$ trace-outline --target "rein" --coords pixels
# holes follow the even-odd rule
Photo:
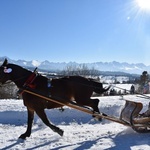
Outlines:
[[[136,92],[134,93],[142,96],[144,97],[142,98],[150,99],[150,96],[148,96],[144,94],[138,93],[140,92]],[[117,88],[118,89],[125,90],[129,92],[131,91],[124,88],[119,87],[115,85],[110,85],[113,87]]]

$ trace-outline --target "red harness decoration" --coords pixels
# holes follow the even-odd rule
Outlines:
[[[23,86],[24,87],[30,87],[28,88],[34,89],[36,86],[37,85],[33,84],[33,82],[35,79],[37,75],[35,72],[33,72],[26,81]]]
[[[29,77],[24,84],[23,87],[28,87],[32,89],[35,89],[36,86],[33,82],[37,76],[37,74],[38,74],[36,70],[37,70],[37,66],[34,71]]]
[[[37,76],[38,74],[36,70],[38,68],[36,68],[33,73],[29,76],[25,83],[24,82],[23,88],[30,87],[28,88],[35,89],[36,88],[36,84],[33,83],[33,82]],[[22,95],[24,93],[24,89],[20,89],[17,91],[19,92],[17,93]]]

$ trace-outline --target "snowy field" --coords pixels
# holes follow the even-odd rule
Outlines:
[[[14,99],[10,100],[0,100],[0,149],[4,150],[8,149],[9,150],[56,150],[84,150],[88,149],[93,150],[150,150],[150,133],[137,133],[130,128],[123,125],[105,120],[99,122],[95,120],[89,115],[79,111],[66,107],[65,111],[61,112],[57,109],[50,110],[46,110],[47,115],[52,122],[59,127],[64,130],[64,135],[65,136],[61,137],[52,131],[46,126],[42,122],[36,115],[35,118],[31,136],[25,140],[18,139],[19,135],[25,132],[26,128],[26,124],[27,116],[26,107],[24,107],[22,100],[16,100]],[[118,96],[104,97],[97,97],[101,100],[99,108],[102,112],[118,117],[120,113],[121,109],[124,105],[125,102],[124,99],[143,102],[144,106],[143,111],[147,110],[149,100],[138,97],[135,95],[127,95],[123,97]]]

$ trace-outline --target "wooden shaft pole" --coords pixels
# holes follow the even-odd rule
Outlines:
[[[47,97],[39,94],[30,90],[25,89],[25,90],[22,91],[33,95],[34,95],[43,99],[44,100],[50,101],[61,105],[63,106],[67,106],[73,108],[77,110],[79,110],[86,113],[93,115],[97,118],[102,118],[115,122],[119,123],[123,125],[130,126],[130,127],[133,125],[127,124],[129,123],[123,121],[118,118],[111,116],[101,114],[95,113],[92,111],[86,108],[79,106],[75,104],[72,104],[68,102],[68,103],[58,101],[60,100],[55,100],[50,97]]]

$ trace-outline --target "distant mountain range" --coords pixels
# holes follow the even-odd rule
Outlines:
[[[91,69],[93,68],[100,71],[118,72],[121,72],[133,74],[142,74],[143,71],[148,71],[149,73],[150,67],[150,66],[147,66],[142,63],[130,64],[126,62],[122,63],[114,61],[112,62],[102,62],[88,63],[84,63],[85,66],[89,68],[87,69]],[[17,64],[24,67],[29,68],[33,68],[38,67],[40,69],[47,71],[60,71],[65,70],[67,66],[77,66],[81,64],[74,62],[67,62],[69,63],[63,62],[50,62],[46,60],[42,62],[35,60],[30,61],[22,60],[13,60],[7,57],[1,57],[0,58],[0,63],[1,63],[5,60],[3,59],[7,58],[10,64],[11,63]]]

